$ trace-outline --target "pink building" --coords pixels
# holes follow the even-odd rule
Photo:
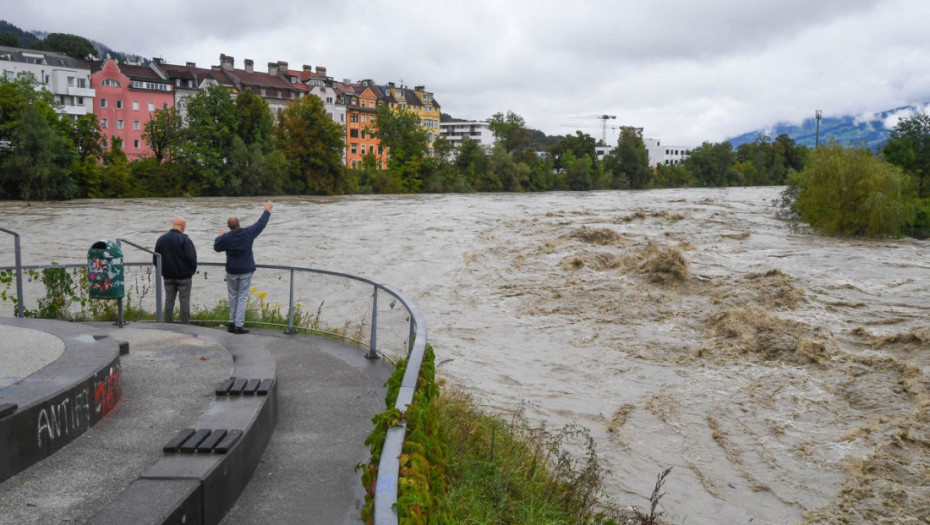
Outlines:
[[[96,92],[93,111],[99,121],[106,149],[110,149],[114,137],[122,138],[122,147],[129,161],[138,160],[152,155],[151,149],[143,138],[146,123],[150,120],[155,110],[166,109],[174,105],[173,85],[153,67],[124,64],[118,64],[113,58],[104,61],[91,63],[92,78],[91,82]]]

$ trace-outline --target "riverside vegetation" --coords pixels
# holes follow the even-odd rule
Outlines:
[[[525,119],[511,111],[495,114],[488,120],[497,144],[489,151],[468,139],[456,150],[442,137],[431,144],[415,113],[383,106],[377,108],[377,126],[364,131],[377,135],[388,156],[384,166],[372,151],[359,166],[342,166],[346,131],[328,117],[320,100],[312,95],[294,101],[276,118],[262,97],[248,90],[234,97],[219,85],[192,96],[184,116],[172,108],[157,110],[145,125],[144,137],[152,156],[129,163],[118,137],[106,143],[95,114],[74,120],[58,112],[51,94],[26,73],[13,79],[0,78],[0,144],[8,144],[0,149],[0,199],[53,200],[77,198],[276,195],[333,195],[353,193],[580,191],[612,189],[778,185],[815,190],[820,176],[806,176],[810,156],[813,171],[856,182],[855,192],[871,196],[866,205],[878,214],[865,230],[831,223],[832,219],[821,215],[832,201],[800,200],[794,210],[827,233],[886,234],[878,225],[895,223],[889,234],[927,235],[930,225],[930,118],[923,113],[900,121],[877,156],[864,148],[830,145],[824,150],[844,149],[855,158],[832,163],[784,134],[774,138],[764,136],[734,149],[729,142],[704,143],[690,151],[682,164],[650,166],[641,130],[622,128],[617,144],[602,159],[597,156],[595,138],[583,133],[552,137],[526,127]],[[892,210],[899,194],[905,205]],[[897,190],[882,182],[901,181]]]

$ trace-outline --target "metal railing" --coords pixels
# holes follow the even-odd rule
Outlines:
[[[383,283],[367,278],[332,270],[278,265],[258,265],[253,277],[249,311],[245,322],[252,326],[279,327],[289,334],[304,332],[340,339],[367,350],[366,356],[372,358],[383,357],[393,362],[407,358],[407,366],[394,407],[403,413],[412,402],[427,342],[427,325],[419,309],[401,292]],[[69,273],[71,286],[70,304],[63,307],[67,320],[91,320],[103,308],[102,299],[87,298],[86,263],[23,266],[20,259],[19,234],[0,228],[4,232],[14,235],[16,244],[15,266],[0,267],[0,272],[16,271],[16,306],[14,315],[21,317],[38,311],[47,294],[44,276],[46,271],[53,269]],[[154,256],[154,262],[124,262],[125,308],[120,298],[117,324],[121,326],[129,322],[159,322],[163,321],[160,257],[151,250],[124,239],[117,239],[117,243],[130,245]],[[191,298],[191,322],[210,326],[226,324],[228,297],[223,263],[201,263],[195,275]],[[402,420],[400,425],[389,429],[381,453],[375,497],[375,524],[392,525],[399,523],[393,506],[397,499],[400,467],[399,460],[406,432],[406,421]],[[0,317],[9,311],[0,304]],[[23,271],[30,275],[24,282]]]

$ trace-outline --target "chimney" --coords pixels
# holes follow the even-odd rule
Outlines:
[[[279,71],[283,72],[287,71],[289,69],[289,65],[287,61],[278,61]]]
[[[152,60],[153,63],[157,65],[164,65],[164,59],[159,57],[153,57]]]
[[[415,86],[415,91],[420,92],[424,91],[425,90],[425,86],[423,85],[419,85],[421,86]]]
[[[277,76],[278,74],[278,70],[279,64],[276,62],[269,62],[268,65],[268,74],[273,76]]]
[[[316,69],[316,73],[321,76],[326,76],[327,68],[322,66],[317,66]]]
[[[244,67],[246,72],[249,73],[253,73],[254,71],[254,61],[251,59],[245,59],[244,62]]]
[[[313,69],[311,65],[304,64],[302,68],[303,72],[306,73],[312,73],[312,69]]]
[[[186,67],[191,68],[196,68],[196,63],[194,62],[186,62]]]
[[[232,70],[234,67],[234,57],[225,55],[226,54],[220,54],[220,65],[222,69],[227,70]]]
[[[388,87],[391,88],[395,88],[395,83],[391,81],[392,82],[388,82]]]

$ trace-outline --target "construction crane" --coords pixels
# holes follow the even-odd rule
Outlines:
[[[600,115],[588,115],[570,116],[569,119],[597,119],[601,121],[600,126],[602,130],[602,138],[601,142],[606,145],[607,125],[608,120],[618,118],[614,115],[602,114]],[[562,124],[566,127],[586,127],[584,126],[575,126],[568,124]]]

